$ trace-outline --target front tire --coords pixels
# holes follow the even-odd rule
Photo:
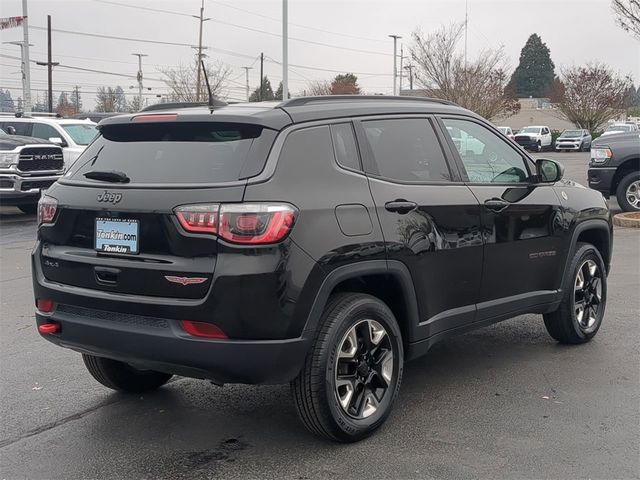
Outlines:
[[[537,152],[541,152],[542,150],[542,146],[540,141],[537,142],[536,150]]]
[[[84,354],[82,354],[83,361],[88,371],[98,382],[107,387],[119,391],[131,393],[142,393],[154,390],[165,384],[173,375],[150,370],[140,370],[133,367],[126,363],[110,359]]]
[[[640,172],[632,172],[621,179],[618,185],[616,193],[617,200],[619,205],[622,210],[627,212],[640,211]]]
[[[401,333],[393,313],[382,301],[370,295],[355,293],[341,293],[331,297],[324,311],[317,336],[299,375],[290,385],[298,414],[305,426],[313,433],[338,442],[354,442],[367,437],[383,424],[389,414],[400,387],[403,369],[403,350]]]
[[[604,316],[607,294],[607,279],[604,263],[600,254],[593,245],[586,243],[578,243],[563,285],[564,296],[560,305],[556,311],[543,316],[546,329],[550,335],[560,343],[571,344],[580,344],[588,341],[595,336],[601,325]]]

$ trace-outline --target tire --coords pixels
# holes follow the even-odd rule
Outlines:
[[[24,204],[22,205],[18,205],[18,207],[23,213],[32,215],[37,213],[38,204]]]
[[[540,141],[537,142],[536,151],[538,152],[542,152],[542,146]]]
[[[545,326],[549,334],[560,343],[571,344],[579,344],[587,342],[596,335],[602,323],[605,311],[607,294],[607,279],[604,263],[600,254],[593,245],[586,243],[578,243],[563,285],[564,296],[558,309],[554,312],[543,315]],[[592,270],[595,266],[595,274],[591,276]],[[580,302],[583,306],[580,313]],[[593,297],[597,300],[590,302]],[[596,283],[593,278],[598,279]]]
[[[624,211],[629,212],[640,211],[640,172],[632,172],[621,179],[616,190],[616,195],[619,206]],[[635,197],[635,201],[630,201],[630,199]]]
[[[357,293],[341,293],[332,296],[324,310],[318,332],[300,373],[290,384],[298,415],[308,430],[317,435],[339,442],[355,442],[367,437],[383,424],[389,414],[400,387],[403,370],[403,347],[401,333],[393,313],[382,301],[370,295]],[[361,354],[368,344],[370,348],[369,354],[363,361]],[[362,382],[363,377],[371,380],[368,385]],[[376,343],[376,335],[382,335]],[[370,371],[367,366],[375,365]]]
[[[126,363],[110,359],[84,354],[82,354],[83,360],[86,367],[89,372],[98,382],[107,387],[119,391],[131,393],[142,393],[154,390],[165,384],[173,375],[150,370],[139,370]]]

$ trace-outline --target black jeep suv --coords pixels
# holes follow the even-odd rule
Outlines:
[[[363,439],[384,422],[400,389],[404,361],[423,355],[438,339],[525,313],[540,313],[551,336],[563,343],[584,343],[596,335],[604,315],[612,241],[611,216],[602,194],[561,179],[562,167],[549,159],[534,161],[481,117],[447,102],[422,97],[300,97],[280,103],[259,103],[146,112],[102,120],[98,137],[40,202],[38,240],[32,256],[37,328],[48,341],[81,352],[87,369],[100,383],[117,390],[140,392],[160,387],[174,374],[210,380],[256,384],[290,382],[299,417],[312,432],[340,441]],[[449,131],[463,131],[472,141],[454,143]]]

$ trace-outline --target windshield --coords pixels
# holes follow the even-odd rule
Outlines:
[[[252,144],[262,136],[263,128],[255,125],[208,122],[172,122],[168,123],[130,124],[116,124],[103,126],[100,131],[101,135],[88,147],[78,159],[67,176],[75,180],[86,181],[85,174],[90,171],[117,171],[125,173],[131,180],[131,184],[205,184],[236,181],[240,179]]]
[[[525,127],[518,133],[533,133],[537,134],[540,133],[541,129],[537,127]]]
[[[506,135],[508,132],[508,127],[497,127],[500,132]]]
[[[609,132],[630,132],[632,127],[628,125],[611,125],[604,131]]]
[[[81,145],[88,145],[94,139],[98,132],[94,124],[84,123],[77,124],[67,124],[61,125],[65,131],[72,139],[76,144]]]
[[[582,131],[580,130],[564,130],[566,131],[562,132],[561,137],[579,137],[582,135]]]

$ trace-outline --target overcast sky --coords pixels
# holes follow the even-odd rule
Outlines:
[[[199,13],[200,0],[29,0],[31,59],[46,61],[46,17],[51,14],[53,29],[126,37],[130,40],[105,39],[58,32],[53,33],[53,60],[63,64],[126,75],[130,77],[75,71],[58,67],[54,71],[54,98],[63,90],[71,91],[75,84],[80,86],[85,107],[93,108],[96,88],[101,85],[122,86],[129,96],[135,94],[137,59],[130,54],[137,52],[148,54],[142,63],[151,102],[154,95],[167,92],[158,69],[194,60],[194,50],[189,47],[136,42],[131,38],[196,45],[198,36],[197,20],[186,15]],[[435,1],[289,0],[289,35],[290,89],[294,94],[304,90],[309,81],[329,79],[339,72],[355,72],[364,91],[368,93],[392,93],[393,47],[389,34],[403,35],[404,51],[408,56],[411,33],[418,28],[428,33],[441,25],[465,20],[465,0]],[[508,1],[468,0],[468,54],[470,58],[482,49],[503,46],[512,69],[516,67],[520,51],[530,34],[538,33],[549,48],[557,71],[564,66],[596,61],[607,63],[620,73],[631,75],[637,85],[640,78],[640,43],[616,26],[609,0],[512,0]],[[281,0],[241,1],[223,1],[205,0],[205,16],[212,18],[204,26],[203,42],[210,57],[228,64],[233,70],[227,94],[233,99],[244,99],[244,66],[252,66],[250,84],[253,91],[259,81],[259,53],[266,54],[265,70],[275,89],[282,76],[282,68],[278,63],[282,59]],[[22,96],[19,61],[5,56],[20,57],[19,46],[2,44],[0,48],[0,88],[12,90],[13,99]],[[43,96],[46,88],[46,67],[31,65],[32,89]],[[22,15],[21,0],[0,0],[0,17]],[[22,28],[0,30],[1,42],[22,40]],[[143,8],[169,10],[183,15],[150,11]]]

